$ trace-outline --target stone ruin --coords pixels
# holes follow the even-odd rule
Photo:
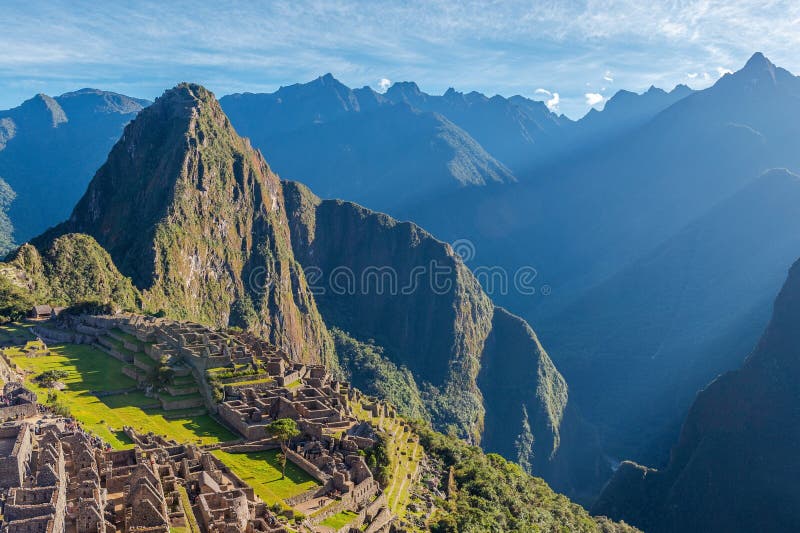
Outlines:
[[[0,422],[11,420],[22,419],[36,415],[38,411],[38,399],[36,394],[27,388],[20,382],[9,382],[4,385],[3,390],[2,397],[0,397]]]
[[[220,404],[218,413],[221,418],[252,442],[270,441],[268,426],[273,421],[286,418],[295,420],[301,434],[287,445],[281,445],[287,459],[320,482],[321,487],[287,500],[289,504],[313,517],[312,522],[317,523],[332,514],[345,510],[357,512],[361,521],[388,523],[393,518],[377,481],[365,462],[363,454],[377,444],[378,438],[370,423],[359,421],[352,411],[352,401],[360,402],[361,396],[349,388],[348,384],[335,380],[324,367],[315,365],[290,364],[273,358],[266,366],[273,379],[257,386],[226,386],[226,400]]]
[[[171,527],[187,527],[191,520],[199,520],[203,531],[214,533],[247,532],[282,533],[286,531],[275,516],[255,497],[251,488],[231,472],[214,456],[194,446],[182,445],[151,435],[138,435],[129,429],[125,429],[135,445],[132,449],[113,451],[99,447],[97,442],[79,430],[68,429],[62,424],[49,424],[35,430],[32,424],[24,423],[0,425],[0,490],[3,503],[4,533],[47,533],[65,531],[80,533],[132,532],[141,533],[169,533]],[[189,508],[185,506],[182,494],[186,495]]]
[[[396,417],[393,407],[364,397],[346,383],[334,379],[324,366],[300,364],[269,344],[246,334],[218,332],[197,324],[129,314],[108,316],[68,315],[38,326],[36,334],[48,341],[89,343],[126,363],[122,371],[142,382],[142,373],[156,363],[170,366],[180,380],[161,402],[168,409],[171,401],[201,388],[208,409],[216,412],[222,421],[245,437],[241,451],[281,447],[288,460],[317,480],[321,485],[284,502],[307,516],[304,525],[310,529],[330,515],[347,510],[358,514],[353,523],[368,532],[388,530],[394,518],[378,483],[363,457],[379,440],[371,424],[360,421],[352,407],[359,406],[380,423],[384,417]],[[274,532],[283,531],[280,521],[266,509],[250,488],[214,456],[195,447],[126,431],[136,446],[128,451],[105,451],[94,448],[81,434],[49,430],[62,445],[53,448],[64,455],[64,477],[56,472],[64,487],[64,512],[59,514],[62,499],[56,498],[62,485],[18,484],[20,490],[43,491],[53,496],[52,512],[25,518],[25,531],[46,531],[30,524],[74,524],[76,531],[108,532],[113,531],[168,532],[171,525],[187,523],[180,491],[185,490],[202,531],[259,531]],[[302,434],[286,445],[274,441],[266,426],[280,418],[295,420]],[[225,398],[218,404],[211,399],[209,381],[223,389]],[[36,457],[25,459],[25,438],[19,456],[28,469]],[[45,435],[31,441],[35,447],[46,441],[52,444],[54,437]],[[175,409],[195,406],[177,403]],[[17,462],[9,457],[10,471]]]

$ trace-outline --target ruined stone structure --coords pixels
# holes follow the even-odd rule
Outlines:
[[[0,458],[0,476],[5,492],[4,531],[15,533],[51,533],[65,531],[80,533],[169,533],[171,527],[183,527],[190,521],[187,512],[209,533],[257,532],[280,533],[285,531],[277,518],[254,496],[253,489],[232,473],[214,456],[193,446],[179,444],[151,435],[142,436],[125,429],[135,444],[133,449],[112,451],[98,447],[97,442],[81,432],[68,430],[61,424],[46,424],[36,436],[29,423],[0,426],[0,446],[13,447]],[[181,495],[186,492],[190,505],[185,507]]]
[[[33,433],[30,424],[5,423],[0,426],[0,488],[18,487],[22,485],[26,475],[33,448]]]
[[[322,487],[291,499],[287,503],[300,506],[310,500],[328,502],[323,511],[314,513],[313,523],[317,523],[328,516],[344,510],[359,512],[372,505],[381,493],[379,485],[360,453],[376,445],[377,438],[370,424],[359,421],[352,411],[351,400],[361,401],[360,395],[350,390],[348,384],[334,380],[324,367],[292,363],[276,358],[270,358],[266,364],[271,380],[256,386],[226,386],[226,400],[219,405],[219,415],[252,442],[270,439],[268,427],[271,422],[285,418],[295,420],[302,434],[281,449],[288,459],[320,482]],[[389,516],[388,506],[384,505],[382,517]],[[373,403],[366,406],[373,409]]]
[[[26,423],[0,424],[0,491],[5,491],[7,531],[30,532],[69,531],[99,533],[168,533],[172,527],[195,527],[208,532],[282,533],[287,519],[300,512],[295,525],[304,531],[315,531],[325,518],[345,510],[356,513],[353,526],[369,532],[389,531],[394,520],[386,498],[363,456],[379,442],[372,424],[360,421],[357,412],[382,425],[383,418],[397,416],[391,407],[362,395],[334,377],[323,366],[299,364],[274,347],[247,334],[218,332],[197,324],[126,314],[109,316],[65,315],[36,326],[36,334],[47,341],[89,343],[127,364],[122,369],[166,408],[184,409],[205,406],[245,439],[224,444],[229,453],[279,448],[288,460],[317,480],[320,485],[280,503],[291,508],[284,517],[273,514],[248,485],[214,455],[195,446],[124,429],[135,446],[127,450],[111,450],[81,431],[49,423],[36,430]],[[276,442],[267,429],[272,421],[289,418],[296,422],[301,434],[287,443]],[[18,403],[5,409],[31,403],[33,412],[20,413],[24,418],[36,412],[35,395],[15,384],[7,389],[7,399]],[[153,391],[154,370],[167,366],[175,376],[168,384]]]
[[[38,408],[37,395],[18,382],[6,383],[3,389],[2,401],[0,401],[0,422],[11,420],[22,419],[36,415]]]
[[[216,369],[235,369],[247,366],[257,366],[257,362],[268,357],[288,360],[286,355],[267,343],[248,334],[216,331],[199,324],[146,316],[122,313],[117,315],[77,315],[65,314],[53,320],[37,325],[34,331],[38,336],[50,342],[90,344],[125,363],[122,371],[146,389],[159,368],[169,367],[175,376],[174,382],[154,393],[164,410],[204,408],[214,413],[217,409],[213,388],[207,381],[207,372]]]

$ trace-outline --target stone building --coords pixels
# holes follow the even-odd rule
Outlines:
[[[0,402],[0,422],[11,420],[22,419],[33,416],[38,412],[38,399],[36,394],[17,382],[11,382],[5,384]]]

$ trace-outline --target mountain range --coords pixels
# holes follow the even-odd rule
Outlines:
[[[429,96],[413,82],[398,82],[382,94],[368,88],[350,89],[329,75],[268,94],[235,94],[218,100],[196,85],[180,85],[131,125],[92,180],[126,123],[148,102],[88,89],[52,99],[41,95],[0,116],[0,210],[0,246],[29,240],[50,226],[67,221],[19,250],[12,261],[14,282],[74,302],[93,295],[179,317],[255,329],[305,360],[335,364],[359,387],[391,399],[408,413],[520,462],[581,502],[591,502],[620,460],[632,460],[678,476],[674,449],[696,394],[719,375],[740,368],[770,320],[770,306],[799,250],[797,218],[800,116],[800,79],[756,52],[741,70],[723,76],[708,89],[618,91],[603,107],[574,122],[523,96],[502,97],[454,91]],[[453,292],[441,295],[427,282],[412,294],[340,291],[335,268],[360,275],[369,268],[371,283],[403,283],[433,263],[447,268]],[[598,509],[649,527],[664,517],[661,488],[638,516],[606,488]],[[485,269],[511,277],[522,267],[535,270],[535,294],[499,288]],[[71,258],[80,257],[97,273],[90,284],[68,274]],[[463,260],[446,242],[469,244]],[[37,194],[53,180],[60,194]],[[632,466],[622,466],[612,485],[617,486]]]
[[[350,90],[328,77],[265,95],[234,95],[220,99],[234,121],[268,155],[282,175],[304,182],[325,196],[347,198],[417,223],[448,242],[468,240],[473,248],[468,266],[474,269],[500,268],[509,275],[522,267],[534,267],[540,292],[535,296],[484,285],[497,301],[537,326],[537,331],[570,384],[588,420],[598,428],[610,458],[630,457],[657,464],[667,461],[667,452],[695,392],[719,373],[738,367],[769,318],[769,305],[794,254],[795,222],[791,207],[792,180],[780,185],[761,175],[775,168],[800,169],[795,142],[800,122],[800,80],[756,52],[741,70],[724,76],[709,88],[698,92],[681,85],[669,92],[653,88],[639,95],[621,90],[600,110],[575,121],[553,114],[542,104],[520,97],[502,98],[449,90],[440,97],[426,94],[414,83],[397,83],[382,95],[367,88]],[[349,137],[353,123],[381,122],[377,115],[396,113],[399,105],[407,113],[444,117],[509,170],[514,179],[437,177],[407,170],[407,149],[388,156],[376,129],[370,139]],[[355,164],[334,181],[325,181],[326,169],[378,153],[380,170]],[[292,141],[259,136],[275,122],[290,124]],[[285,146],[324,146],[324,158],[305,158]],[[708,235],[716,235],[721,255],[702,250]],[[789,195],[774,217],[766,212],[784,191]],[[393,169],[401,169],[403,186],[382,178]],[[304,94],[300,105],[287,94]],[[755,218],[745,219],[737,209],[745,209]]]
[[[94,300],[141,311],[223,327],[241,327],[270,340],[298,360],[323,365],[351,377],[354,385],[390,391],[383,395],[407,412],[430,420],[434,426],[523,462],[563,492],[586,501],[610,474],[592,433],[570,400],[568,386],[528,324],[493,304],[454,249],[416,226],[347,202],[319,199],[304,185],[278,179],[260,153],[238,135],[212,94],[199,85],[182,84],[166,92],[127,126],[68,219],[14,251],[2,270],[6,278],[43,301],[68,305]],[[341,287],[350,277],[357,285]],[[339,357],[345,349],[359,353]]]
[[[43,94],[37,95],[13,109],[0,112],[0,209],[10,220],[0,219],[0,254],[10,249],[12,241],[24,242],[67,217],[91,178],[121,134],[124,127],[149,101],[93,89],[83,89],[53,98]]]

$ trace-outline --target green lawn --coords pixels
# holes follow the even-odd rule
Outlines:
[[[347,510],[346,510],[331,516],[320,522],[320,525],[329,527],[334,529],[338,531],[340,529],[353,520],[357,516],[357,513]]]
[[[125,394],[97,397],[91,392],[112,391],[136,386],[134,381],[121,373],[123,363],[90,346],[84,345],[51,345],[51,356],[28,358],[19,352],[10,354],[13,361],[20,367],[29,372],[28,383],[44,399],[48,393],[30,380],[46,370],[59,369],[67,371],[69,375],[64,381],[66,388],[59,394],[70,409],[74,417],[81,421],[85,428],[94,432],[116,448],[128,446],[130,442],[121,430],[124,424],[143,432],[153,432],[183,442],[194,442],[211,443],[235,439],[234,435],[207,415],[173,419],[169,412],[156,408],[158,401],[137,391]],[[165,413],[172,419],[165,419]]]
[[[318,482],[291,462],[287,462],[285,479],[281,479],[281,467],[276,457],[279,450],[241,454],[234,454],[219,450],[213,450],[212,453],[221,460],[236,474],[244,481],[253,487],[256,494],[267,504],[282,503],[282,500],[302,493],[318,485]]]

